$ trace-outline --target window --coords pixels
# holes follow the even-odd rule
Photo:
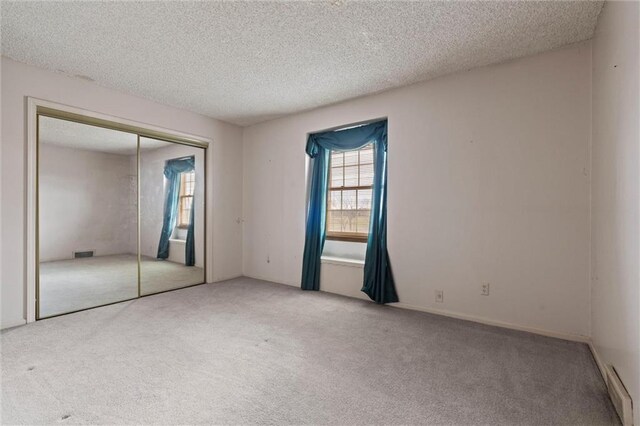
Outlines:
[[[193,199],[195,183],[195,171],[188,172],[180,173],[180,188],[178,206],[178,215],[177,228],[186,228],[189,226],[191,211],[193,203]]]
[[[373,146],[369,144],[357,150],[342,152],[332,151],[330,158],[329,187],[327,205],[327,238],[337,240],[366,242],[369,230],[373,178],[374,174],[373,155]]]

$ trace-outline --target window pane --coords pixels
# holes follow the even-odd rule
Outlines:
[[[360,163],[363,164],[369,164],[373,163],[373,150],[371,145],[370,145],[366,148],[361,150],[360,153]]]
[[[190,219],[190,213],[192,206],[193,198],[190,196],[182,196],[179,200],[179,209],[178,226],[185,226],[189,225]]]
[[[338,190],[334,190],[330,191],[330,196],[329,209],[332,210],[340,210],[341,208],[341,199],[342,191]]]
[[[353,165],[357,165],[358,163],[358,151],[348,151],[344,152],[344,163],[346,166]]]
[[[334,188],[340,188],[344,186],[343,181],[343,169],[344,168],[341,167],[337,168],[332,168],[331,171],[331,187]]]
[[[356,232],[361,233],[367,233],[368,235],[369,230],[370,214],[370,210],[358,210],[357,215],[357,223],[356,228],[357,228]]]
[[[364,190],[358,190],[358,194],[357,207],[358,210],[365,210],[363,209],[369,210],[371,207],[371,203],[372,191],[371,189],[368,189]]]
[[[342,232],[341,215],[341,210],[329,210],[327,216],[327,228],[328,232]]]
[[[334,167],[342,166],[343,164],[344,157],[344,153],[340,152],[332,152],[331,157],[331,166]]]
[[[344,171],[345,177],[344,182],[344,186],[358,186],[358,167],[356,164],[355,166],[351,166],[345,167]]]
[[[187,220],[187,216],[188,210],[186,210],[183,208],[180,213],[179,225],[182,226],[186,225],[188,224]]]
[[[369,231],[370,215],[372,199],[372,189],[368,188],[356,189],[360,187],[369,187],[373,185],[374,175],[374,161],[373,145],[370,144],[361,150],[331,153],[331,175],[330,190],[328,196],[327,231],[332,233],[355,234],[367,235]],[[355,189],[347,190],[340,189],[347,187],[355,187]]]
[[[343,191],[342,194],[342,209],[345,210],[354,210],[357,208],[356,203],[356,195],[357,191],[355,190],[349,190],[347,191]]]
[[[184,196],[188,196],[193,195],[194,191],[195,177],[195,172],[185,172],[180,174],[180,188],[179,195]]]
[[[187,174],[186,179],[186,194],[189,195],[193,195],[194,191],[195,172],[191,172]]]
[[[360,165],[360,186],[368,186],[373,184],[373,174],[374,176],[373,168],[373,164],[369,164],[367,165]]]
[[[344,210],[342,218],[343,226],[343,232],[355,233],[356,229],[357,217],[358,211],[354,210]]]

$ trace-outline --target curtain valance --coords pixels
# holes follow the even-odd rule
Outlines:
[[[188,157],[168,160],[165,164],[164,173],[165,177],[170,180],[176,175],[194,170],[195,166],[195,158],[192,156]]]
[[[384,120],[357,127],[341,130],[310,134],[307,143],[306,152],[311,158],[315,158],[319,153],[322,148],[327,150],[338,151],[356,150],[372,142],[380,142],[386,153],[387,147],[387,121]]]

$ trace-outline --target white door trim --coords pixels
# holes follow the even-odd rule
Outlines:
[[[26,243],[27,247],[26,296],[26,319],[27,323],[36,321],[36,300],[37,240],[36,225],[37,217],[36,213],[37,201],[37,113],[38,100],[30,97],[27,100],[27,207],[26,211],[27,217],[27,235]]]

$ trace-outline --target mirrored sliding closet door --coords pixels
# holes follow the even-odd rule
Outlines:
[[[205,180],[204,166],[205,160],[204,149],[141,137],[140,142],[140,229],[141,253],[140,274],[141,294],[146,295],[205,282],[204,260]]]
[[[38,118],[37,159],[38,168],[36,318],[40,319],[109,304],[205,282],[205,208],[206,178],[205,173],[206,145],[167,136],[167,141],[148,137],[144,130],[102,121],[86,124],[84,117],[40,114]]]
[[[134,298],[138,296],[137,211],[137,135],[40,115],[38,119],[38,191],[39,275],[37,291],[38,317],[43,318]]]

